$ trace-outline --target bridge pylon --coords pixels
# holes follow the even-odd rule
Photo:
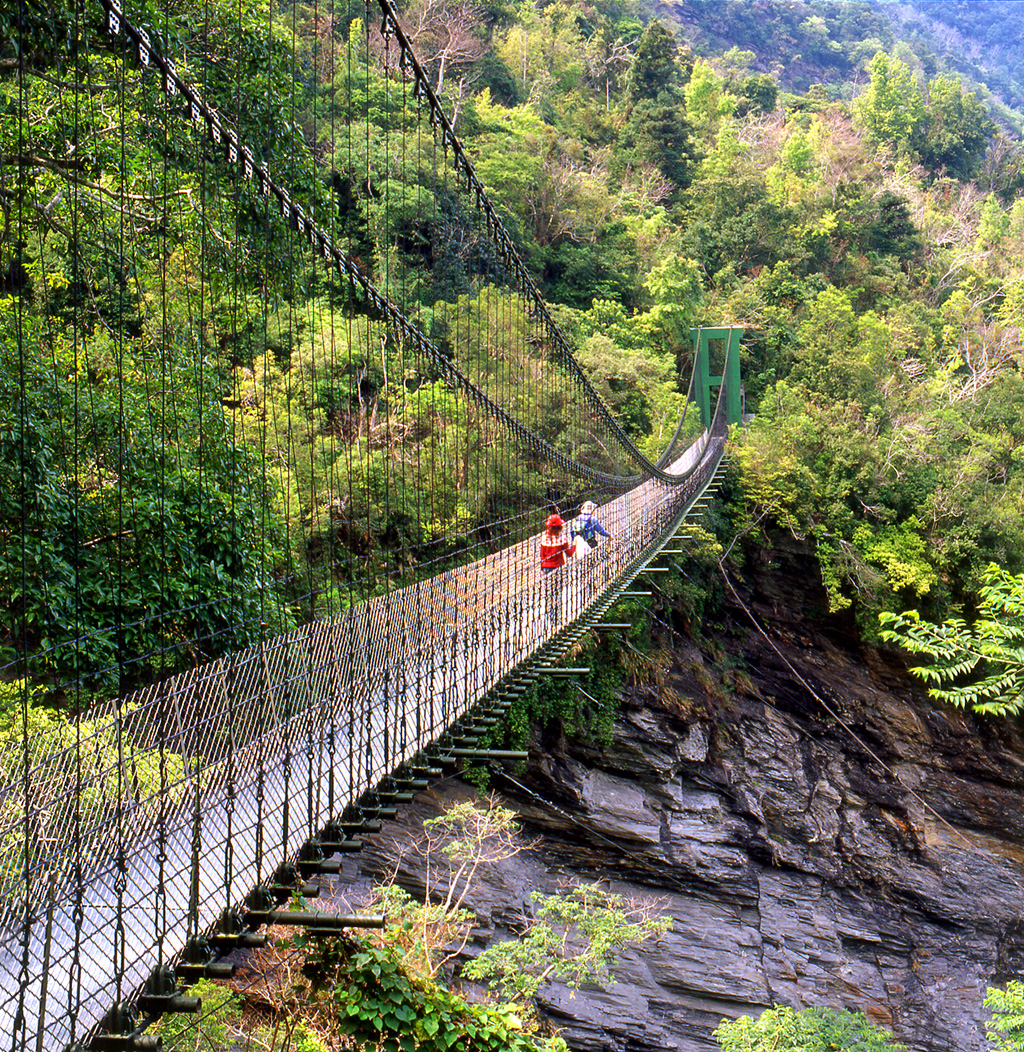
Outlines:
[[[695,352],[694,363],[695,374],[693,389],[700,410],[702,427],[709,428],[714,415],[711,389],[725,384],[725,410],[727,423],[731,425],[741,423],[743,413],[742,392],[740,378],[740,341],[745,331],[743,327],[698,327],[690,330]],[[724,346],[721,358],[721,375],[711,374],[711,350],[710,345],[712,341],[721,341]]]

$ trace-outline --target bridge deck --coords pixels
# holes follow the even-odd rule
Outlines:
[[[29,772],[29,779],[47,788],[40,806],[79,814],[79,836],[73,845],[35,844],[28,884],[13,843],[0,859],[0,874],[17,875],[3,890],[9,908],[0,941],[0,1033],[39,1035],[36,1048],[59,1050],[86,1036],[114,1002],[130,1000],[156,965],[172,962],[190,937],[209,930],[225,907],[237,906],[324,824],[436,738],[501,679],[624,577],[701,491],[721,458],[722,439],[700,441],[672,466],[675,472],[695,468],[687,482],[675,486],[649,481],[603,507],[601,517],[614,539],[561,571],[540,577],[537,538],[389,594],[139,692],[98,715],[124,757],[119,772],[91,769],[90,741],[59,753]],[[137,769],[169,770],[168,757],[181,757],[185,772],[154,797],[136,799]],[[118,797],[87,830],[83,797],[92,785],[119,786]]]

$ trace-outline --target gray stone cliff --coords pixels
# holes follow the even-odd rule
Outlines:
[[[469,952],[522,927],[534,889],[550,891],[570,880],[607,880],[615,891],[656,899],[674,924],[666,937],[627,954],[615,968],[618,981],[603,989],[543,988],[543,1008],[573,1049],[589,1052],[712,1052],[717,1023],[776,1004],[847,1007],[888,1028],[913,1052],[984,1052],[985,987],[1024,974],[1024,745],[1012,725],[934,707],[904,672],[898,655],[860,646],[853,625],[828,616],[812,562],[795,545],[737,589],[768,637],[755,630],[739,603],[728,601],[712,660],[693,643],[674,636],[674,665],[660,685],[640,684],[626,690],[610,746],[568,740],[556,725],[538,730],[527,772],[495,785],[539,840],[535,847],[493,868],[476,886],[470,904],[480,919]],[[396,861],[402,843],[426,816],[474,791],[453,777],[422,793],[356,862],[365,880],[394,868],[411,891],[424,882],[411,857]]]

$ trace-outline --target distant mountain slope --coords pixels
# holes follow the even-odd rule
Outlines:
[[[997,121],[1019,132],[1024,125],[1024,66],[1018,58],[1024,45],[1024,4],[1016,0],[654,0],[653,12],[675,28],[699,55],[719,55],[733,47],[755,52],[757,69],[773,73],[783,88],[803,93],[813,84],[827,85],[836,96],[849,97],[866,78],[866,65],[878,49],[894,52],[929,78],[942,71],[960,75],[966,86],[989,104]]]
[[[946,67],[963,75],[965,82],[969,79],[986,84],[995,100],[1013,111],[1019,120],[1024,111],[1024,65],[1019,61],[1024,44],[1024,5],[1017,0],[909,0],[901,3],[886,3],[895,24],[900,23],[909,43],[921,38],[935,52]]]

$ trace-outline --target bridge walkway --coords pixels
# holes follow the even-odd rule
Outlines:
[[[53,755],[34,780],[51,788],[45,807],[78,808],[85,783],[120,787],[101,818],[69,844],[37,844],[29,877],[30,899],[18,902],[24,876],[3,889],[8,909],[0,942],[0,1032],[38,1034],[37,1048],[58,1052],[96,1030],[112,1005],[132,1003],[155,970],[180,962],[221,922],[226,911],[244,911],[254,889],[274,885],[314,848],[325,826],[354,812],[370,820],[390,801],[391,776],[407,764],[439,761],[452,753],[445,733],[524,669],[548,665],[575,642],[657,555],[717,474],[725,442],[721,434],[703,437],[672,466],[674,471],[694,470],[681,486],[649,480],[604,506],[600,514],[613,539],[546,579],[539,574],[538,537],[381,597],[131,695],[92,715],[96,737],[115,736],[121,757],[120,770],[88,770],[89,743]],[[165,771],[161,792],[143,799],[134,791],[140,769]],[[0,860],[0,873],[17,873],[16,859]]]

